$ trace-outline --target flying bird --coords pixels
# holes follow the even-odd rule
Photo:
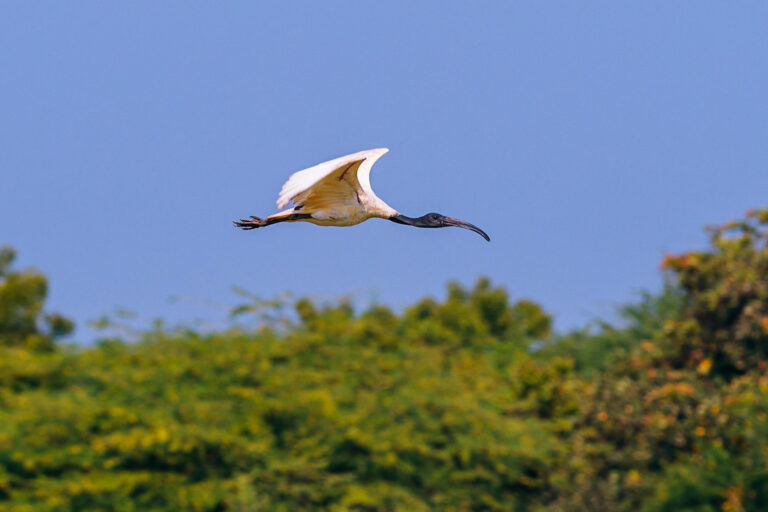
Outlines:
[[[334,159],[294,173],[283,186],[277,200],[278,209],[294,206],[264,218],[254,217],[233,222],[235,226],[247,230],[259,228],[282,222],[304,221],[323,226],[352,226],[371,218],[382,218],[401,224],[424,228],[459,227],[473,231],[489,241],[489,236],[477,226],[461,220],[436,213],[430,213],[414,218],[403,215],[375,195],[370,184],[370,171],[375,162],[388,151],[386,147],[362,151]]]

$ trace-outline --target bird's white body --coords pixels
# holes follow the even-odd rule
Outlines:
[[[283,186],[277,201],[277,207],[281,209],[292,206],[264,219],[254,216],[234,222],[235,227],[250,230],[282,222],[304,221],[323,226],[353,226],[371,218],[382,218],[401,224],[424,228],[433,228],[455,226],[474,231],[490,242],[488,235],[479,228],[467,222],[435,213],[429,213],[415,219],[402,215],[375,195],[370,185],[370,171],[375,162],[388,151],[386,147],[359,152],[331,160],[294,173]]]
[[[376,160],[389,151],[386,147],[359,152],[334,159],[294,173],[283,186],[277,201],[278,208],[284,208],[292,203],[293,207],[269,216],[267,220],[285,219],[289,221],[298,214],[305,214],[304,218],[296,219],[324,226],[353,226],[373,217],[389,218],[399,213],[375,195],[370,184],[370,171]]]

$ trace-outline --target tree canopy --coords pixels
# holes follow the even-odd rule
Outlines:
[[[65,317],[43,313],[46,278],[37,272],[12,270],[13,251],[0,251],[0,510],[393,511],[725,511],[762,510],[768,502],[768,348],[768,210],[755,210],[742,220],[712,229],[709,248],[664,258],[667,286],[658,294],[646,294],[620,310],[618,320],[563,334],[553,333],[551,316],[533,300],[515,299],[483,277],[471,287],[449,282],[445,300],[425,298],[399,313],[379,304],[357,312],[351,303],[280,299],[267,303],[277,313],[256,325],[203,334],[191,329],[146,331],[134,342],[111,336],[90,347],[55,343],[73,327]],[[262,315],[262,306],[251,301],[233,311],[238,315]]]

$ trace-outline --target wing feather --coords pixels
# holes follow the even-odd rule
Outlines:
[[[375,198],[376,196],[372,189],[370,182],[370,173],[373,166],[378,159],[390,150],[387,148],[379,148],[367,151],[368,154],[360,166],[357,172],[357,178],[360,185],[366,193]]]
[[[373,164],[379,157],[387,152],[388,148],[379,148],[359,152],[334,159],[297,172],[290,176],[282,188],[277,201],[278,208],[284,208],[292,202],[296,204],[301,203],[299,195],[306,199],[312,194],[311,189],[337,171],[342,171],[345,167],[352,171],[357,170],[357,178],[360,184],[366,191],[370,191],[369,173]],[[328,186],[322,186],[323,194],[317,195],[335,195]],[[350,165],[361,162],[356,170]]]

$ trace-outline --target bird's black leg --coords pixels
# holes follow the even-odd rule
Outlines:
[[[285,217],[269,219],[264,219],[250,215],[250,219],[240,219],[240,221],[234,221],[234,225],[245,230],[250,230],[281,222],[303,220],[311,217],[311,214],[297,213]]]
[[[267,220],[259,218],[260,217],[251,216],[250,219],[240,219],[240,221],[234,221],[233,224],[237,227],[241,228],[245,230],[250,230],[254,229],[268,225]]]

